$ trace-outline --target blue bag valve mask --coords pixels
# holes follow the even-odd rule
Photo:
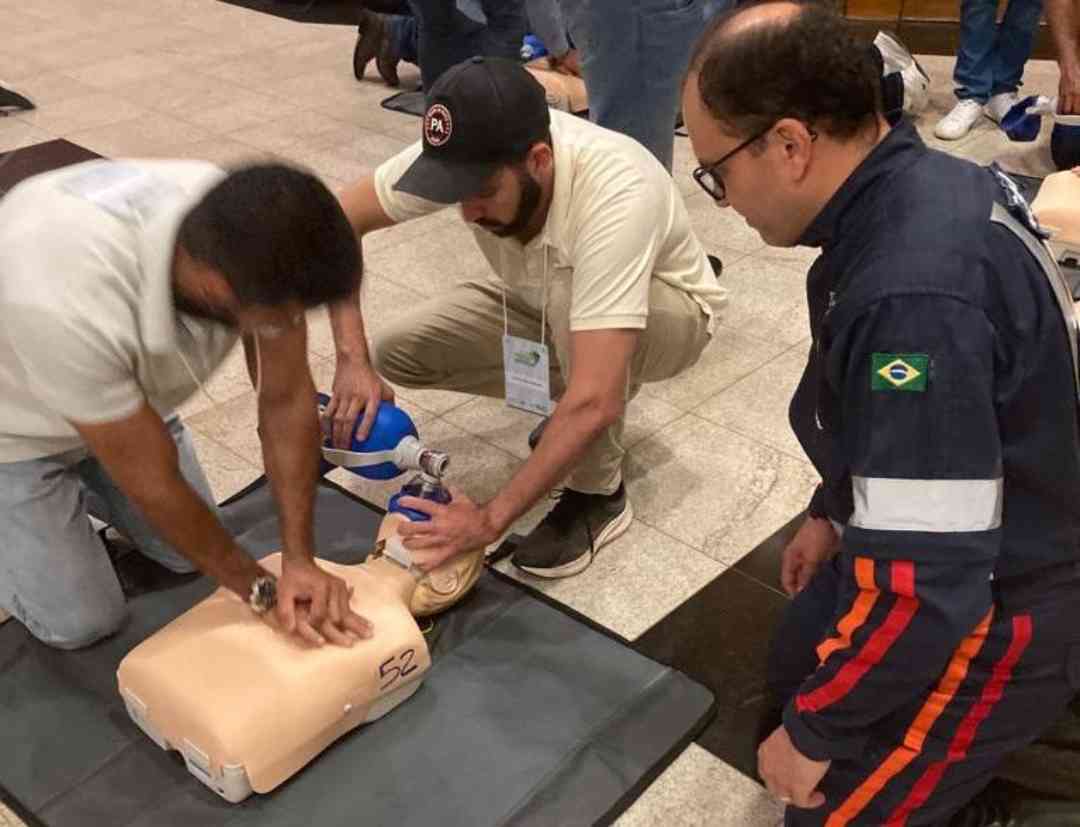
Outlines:
[[[343,467],[367,479],[384,480],[396,477],[409,470],[421,471],[437,480],[445,473],[450,460],[445,453],[428,449],[419,440],[416,427],[406,412],[385,400],[380,404],[367,438],[361,441],[356,438],[356,431],[361,421],[359,417],[352,428],[350,449],[339,449],[332,447],[328,438],[321,449],[324,460],[333,465]],[[320,420],[330,400],[329,395],[318,393],[318,402]]]

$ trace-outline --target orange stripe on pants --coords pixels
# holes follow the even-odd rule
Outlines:
[[[858,587],[860,591],[851,609],[837,624],[838,636],[822,642],[817,649],[819,662],[823,663],[834,652],[848,648],[852,645],[852,636],[866,621],[880,595],[874,581],[874,563],[870,558],[856,557],[855,562],[855,574]]]
[[[889,781],[905,769],[921,752],[927,735],[953,698],[967,674],[971,662],[984,644],[993,616],[992,608],[976,628],[957,647],[937,687],[931,693],[905,735],[902,745],[893,751],[885,760],[830,816],[825,827],[844,827],[864,810]]]

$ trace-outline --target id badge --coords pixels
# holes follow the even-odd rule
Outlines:
[[[549,353],[547,346],[531,340],[504,334],[503,341],[506,402],[511,407],[546,416],[551,413]]]

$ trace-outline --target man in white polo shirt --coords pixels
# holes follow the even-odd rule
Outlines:
[[[320,432],[306,350],[305,308],[346,297],[355,290],[360,270],[359,247],[336,198],[312,175],[280,165],[258,165],[226,174],[210,164],[184,161],[128,162],[92,161],[29,178],[0,199],[0,607],[9,611],[43,642],[64,649],[87,645],[115,631],[126,616],[123,595],[104,546],[87,519],[88,506],[129,536],[141,552],[177,572],[201,569],[263,613],[272,608],[283,629],[317,644],[326,640],[346,645],[370,632],[367,622],[350,611],[347,585],[314,565],[312,515]],[[214,515],[212,496],[175,409],[209,377],[235,343],[241,334],[258,394],[264,461],[280,508],[285,564],[278,582],[239,547]]]
[[[402,503],[430,513],[433,519],[404,527],[408,545],[426,565],[494,540],[565,476],[566,482],[558,504],[514,554],[515,565],[538,576],[565,577],[588,567],[597,548],[625,531],[632,517],[622,478],[622,426],[626,403],[644,382],[665,380],[694,364],[709,341],[725,294],[690,226],[686,209],[670,176],[648,151],[631,139],[547,107],[543,88],[517,63],[491,58],[474,58],[448,70],[430,90],[421,140],[342,194],[346,212],[360,235],[458,203],[495,275],[489,279],[459,283],[403,315],[374,341],[373,367],[382,377],[408,387],[446,388],[507,399],[510,404],[548,417],[530,458],[503,490],[488,503],[475,504],[459,493],[447,507],[411,499]],[[357,302],[334,307],[336,329],[362,331]]]

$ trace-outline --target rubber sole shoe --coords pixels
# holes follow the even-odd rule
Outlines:
[[[632,523],[634,513],[626,496],[624,485],[620,485],[619,489],[612,495],[588,494],[567,489],[562,492],[556,505],[513,553],[512,562],[519,569],[535,576],[552,579],[572,576],[585,570],[591,563],[600,548],[625,533]]]

